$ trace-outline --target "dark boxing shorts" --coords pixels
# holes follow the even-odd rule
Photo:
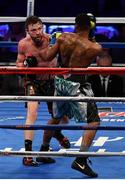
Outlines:
[[[96,105],[95,102],[85,102],[65,101],[59,101],[53,103],[53,107],[54,117],[56,118],[60,118],[64,115],[68,116],[70,119],[74,117],[74,118],[76,121],[77,122],[88,122],[86,123],[95,122],[99,122],[100,120],[99,116],[98,115],[98,110]],[[85,81],[85,76],[81,75],[71,75],[65,79],[61,76],[55,78],[55,95],[58,96],[74,96],[83,97],[87,96],[92,97],[93,95],[92,88],[91,90],[91,85]]]
[[[27,80],[25,83],[25,95],[30,96],[53,96],[54,94],[54,80],[52,79],[48,79],[50,80],[31,80],[33,81]],[[48,101],[50,102],[47,102],[48,110],[51,115],[52,113],[52,102]]]

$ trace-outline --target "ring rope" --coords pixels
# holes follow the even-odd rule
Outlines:
[[[99,42],[103,47],[104,48],[125,48],[125,43],[121,42]],[[9,41],[11,42],[7,41],[1,42],[3,41],[0,42],[0,47],[15,47],[15,49],[18,45],[18,42],[13,42]]]
[[[115,101],[120,102],[125,102],[125,97],[86,97],[88,96],[84,97],[80,97],[66,96],[0,96],[0,101],[15,102],[20,102],[35,101],[70,101],[91,102],[117,102]]]
[[[103,47],[104,48],[125,48],[125,43],[119,42],[99,42]]]
[[[43,22],[46,23],[60,23],[58,24],[62,23],[61,24],[63,23],[74,24],[75,20],[75,17],[40,17]],[[124,24],[125,22],[125,17],[96,17],[97,24],[98,23],[120,23]],[[2,16],[4,17],[0,17],[0,22],[25,22],[25,21],[27,17],[6,17]]]
[[[0,45],[0,47],[17,47],[18,46],[18,42],[14,42],[13,40],[13,42],[9,41],[6,41],[2,42],[1,40]]]
[[[24,130],[63,130],[61,129],[66,130],[125,130],[125,126],[91,126],[87,125],[89,126],[73,125],[0,125],[0,129],[9,129]]]
[[[57,156],[68,157],[77,157],[86,156],[93,157],[108,156],[125,156],[125,152],[76,152],[72,151],[74,152],[70,151],[66,152],[65,150],[62,152],[49,152],[45,151],[44,153],[44,151],[40,152],[36,151],[32,152],[34,151],[23,151],[25,152],[21,151],[4,151],[0,150],[0,156],[18,156],[23,157],[21,156],[36,157],[44,157],[42,156],[46,157],[55,156],[59,157]]]
[[[106,74],[104,73],[111,74],[125,74],[125,67],[96,67],[80,68],[38,68],[40,67],[32,68],[27,68],[23,67],[21,68],[13,67],[3,66],[5,67],[0,67],[0,74]]]

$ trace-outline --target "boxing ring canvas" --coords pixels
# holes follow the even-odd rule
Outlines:
[[[0,179],[85,179],[88,177],[72,169],[71,168],[71,164],[74,158],[75,157],[54,157],[57,163],[51,164],[42,164],[38,167],[27,167],[22,164],[22,157],[16,157],[0,156]],[[125,160],[125,156],[111,157],[91,157],[93,169],[99,174],[98,179],[125,179],[125,168],[123,163]],[[99,152],[114,152],[116,151],[121,152],[125,152],[125,136],[124,131],[112,131],[98,130],[97,134],[95,138],[91,147],[90,151]],[[110,102],[103,102],[97,103],[100,113],[101,121],[101,125],[115,126],[125,126],[125,114],[124,112],[125,108],[125,104],[121,102],[112,103]],[[25,125],[26,110],[24,107],[24,102],[1,102],[0,105],[1,112],[0,113],[0,125]],[[1,133],[0,140],[0,150],[15,151],[23,151],[24,143],[24,131],[22,130],[4,129],[0,129]],[[71,148],[66,150],[62,148],[56,140],[52,138],[51,145],[52,149],[57,152],[70,151],[78,152],[80,146],[82,131],[80,130],[63,130],[64,134],[70,139],[71,144]],[[41,125],[45,125],[50,117],[47,110],[46,103],[42,101],[39,108],[38,119],[35,123]],[[36,130],[35,133],[35,137],[33,147],[33,151],[38,151],[40,147],[42,140],[43,130]],[[72,119],[69,124],[72,125],[77,125]]]

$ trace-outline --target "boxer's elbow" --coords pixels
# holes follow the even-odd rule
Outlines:
[[[56,57],[58,53],[58,49],[56,47],[52,47],[47,50],[49,51],[46,51],[46,53],[45,57],[47,61],[51,61],[52,60]]]
[[[102,46],[99,44],[97,44],[96,48],[95,46],[95,51],[100,54],[102,51]]]

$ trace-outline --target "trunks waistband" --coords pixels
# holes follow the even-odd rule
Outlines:
[[[71,74],[67,75],[58,75],[59,78],[61,78],[74,82],[79,82],[81,85],[86,83],[85,76],[83,75],[78,75],[74,74],[70,75]]]

